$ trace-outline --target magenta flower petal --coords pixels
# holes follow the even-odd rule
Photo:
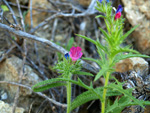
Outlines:
[[[119,19],[121,16],[121,12],[117,12],[119,13],[116,13],[115,18],[115,20]]]
[[[73,61],[75,61],[82,57],[83,53],[81,51],[83,50],[79,47],[73,47],[71,48],[69,53],[71,58],[72,58]]]
[[[119,19],[121,17],[121,13],[123,9],[121,5],[119,5],[115,15],[115,20]]]

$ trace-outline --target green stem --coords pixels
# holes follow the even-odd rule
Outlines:
[[[101,109],[101,113],[105,113],[105,108],[106,98],[107,88],[106,87],[108,84],[110,72],[107,72],[104,86],[103,95]]]
[[[67,113],[70,113],[71,107],[71,82],[68,81],[67,84]],[[71,78],[71,74],[70,73],[68,78],[70,79]]]

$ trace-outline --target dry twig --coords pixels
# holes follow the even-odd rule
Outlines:
[[[30,33],[34,33],[36,30],[45,25],[51,20],[58,17],[74,17],[75,18],[80,17],[84,17],[92,15],[96,13],[98,11],[95,10],[96,0],[92,0],[91,4],[89,5],[88,9],[81,13],[75,13],[75,9],[77,9],[73,7],[73,5],[71,5],[72,7],[72,12],[71,13],[67,13],[59,12],[55,14],[54,14],[50,17],[49,17],[42,22],[34,28],[30,30]]]
[[[22,79],[25,73],[24,73],[26,58],[27,52],[26,43],[26,39],[24,39],[23,44],[24,51],[22,52],[23,60],[20,72],[19,77],[19,81],[17,82],[21,84],[22,83]],[[17,89],[17,91],[14,99],[13,110],[12,108],[12,113],[15,113],[16,108],[19,96],[20,88],[19,86]],[[16,0],[18,7],[18,9],[21,20],[22,27],[24,32],[25,32],[25,26],[22,13],[20,7],[19,1],[17,0]]]
[[[33,40],[44,44],[48,46],[49,47],[55,48],[53,49],[63,54],[67,53],[69,51],[66,51],[63,47],[59,46],[52,42],[46,39],[38,37],[34,35],[32,35],[28,33],[21,31],[15,30],[15,29],[8,26],[4,24],[0,23],[0,28],[7,30],[12,33],[20,37],[21,39],[21,37],[27,39]],[[81,63],[84,69],[88,70],[93,73],[96,74],[98,71],[98,69],[94,67],[82,60],[81,59]]]
[[[33,92],[32,88],[26,85],[21,84],[13,82],[4,81],[0,81],[0,84],[9,84],[21,87],[25,88],[38,95],[46,99],[50,102],[51,102],[56,105],[59,106],[63,107],[64,108],[68,107],[67,106],[67,104],[63,104],[54,100],[50,98],[44,94],[40,92]]]
[[[15,15],[14,12],[6,0],[2,0],[9,9],[9,10],[12,14],[13,19],[15,24],[18,25],[18,23]]]
[[[8,55],[16,46],[14,45],[12,45],[7,51],[1,54],[0,58],[0,62],[1,62],[6,59]]]

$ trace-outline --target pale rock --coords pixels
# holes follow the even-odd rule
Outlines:
[[[76,0],[80,3],[79,4],[86,7],[90,5],[91,1],[92,0]]]
[[[64,38],[64,36],[60,35],[56,35],[55,38],[56,41],[62,41]]]
[[[46,12],[41,12],[37,10],[35,10],[33,9],[32,12],[33,26],[33,27],[37,26],[40,22],[44,21],[45,19],[48,15],[48,13]],[[39,9],[43,10],[46,9],[44,10],[51,9],[53,6],[46,0],[32,0],[32,9],[33,8]],[[26,16],[25,19],[26,24],[31,25],[30,15],[30,11],[29,11]],[[28,7],[30,8],[30,3],[31,1],[29,1],[29,3]]]
[[[8,99],[8,95],[6,91],[4,90],[0,90],[0,100],[7,100]]]
[[[142,53],[150,55],[150,0],[141,0],[143,1],[135,0],[122,0],[122,1],[124,5],[124,11],[126,14],[126,18],[127,18],[129,22],[133,27],[139,24],[140,26],[133,32],[132,37],[133,37],[135,41],[135,45],[138,50]]]
[[[117,63],[116,62],[115,71],[118,72],[124,72],[128,71],[133,70],[139,73],[140,73],[141,76],[147,75],[148,73],[148,62],[146,62],[143,58],[137,57],[132,57],[134,58],[130,58],[122,60]]]
[[[19,79],[19,74],[21,70],[22,63],[23,61],[17,57],[13,56],[9,58],[8,58],[4,61],[1,63],[0,64],[0,80],[3,81],[15,82],[18,83]],[[32,68],[26,65],[25,66],[25,74],[22,81],[22,84],[32,87],[35,84],[41,81],[41,80],[36,73],[33,72]],[[20,92],[18,100],[19,106],[24,107],[22,108],[28,109],[32,99],[29,96],[33,95],[31,94],[33,93],[29,90],[25,88],[21,87],[20,88]],[[13,102],[15,94],[16,94],[18,86],[16,86],[9,84],[0,84],[1,89],[7,90],[8,95],[10,103],[11,102]]]
[[[29,0],[18,0],[20,4],[20,5],[24,5],[28,4]],[[16,0],[10,0],[8,1],[16,4]]]
[[[2,101],[0,101],[0,113],[11,113],[13,108],[12,106]],[[25,110],[23,108],[17,107],[16,106],[16,110],[15,113],[24,113]]]

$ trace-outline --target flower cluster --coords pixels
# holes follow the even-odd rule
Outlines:
[[[99,0],[99,1],[101,4],[103,0]],[[109,2],[109,0],[105,0],[108,2]]]
[[[121,5],[119,5],[115,15],[115,18],[114,19],[116,20],[120,18],[121,17],[121,13],[123,9]],[[102,3],[103,0],[97,0],[101,3]],[[106,0],[107,4],[109,1],[110,0]]]
[[[121,17],[121,13],[123,9],[121,5],[119,5],[115,15],[115,20],[119,19]]]
[[[65,58],[68,59],[70,56],[73,62],[74,61],[75,61],[82,57],[83,53],[81,51],[83,50],[79,47],[72,47],[70,50],[70,52],[65,54]]]

